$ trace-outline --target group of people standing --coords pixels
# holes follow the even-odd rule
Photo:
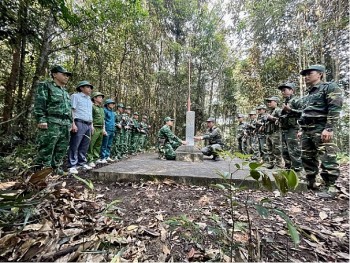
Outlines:
[[[92,92],[95,87],[87,81],[80,81],[76,87],[76,92],[70,96],[65,88],[72,73],[58,65],[50,69],[52,80],[44,81],[37,84],[34,106],[34,113],[37,123],[38,130],[37,139],[38,151],[36,162],[38,168],[49,167],[54,169],[56,174],[63,174],[62,165],[68,149],[68,173],[73,174],[79,174],[79,168],[87,170],[94,168],[97,163],[105,163],[121,159],[145,150],[149,129],[148,118],[145,114],[139,122],[139,112],[134,112],[131,116],[131,107],[126,107],[121,103],[117,104],[113,99],[104,99],[104,94],[98,91]],[[117,105],[117,111],[113,110]]]
[[[299,98],[295,95],[296,87],[294,83],[286,83],[278,87],[284,99],[282,104],[276,95],[265,99],[266,104],[258,105],[255,110],[250,112],[248,119],[245,123],[243,114],[238,114],[238,122],[237,137],[240,152],[244,154],[253,154],[252,159],[260,162],[264,162],[267,168],[271,169],[275,167],[286,169],[292,169],[297,172],[305,174],[309,189],[320,190],[316,183],[316,177],[319,173],[319,168],[321,168],[320,174],[325,184],[321,195],[332,196],[336,191],[334,184],[340,172],[336,156],[339,150],[334,141],[334,135],[342,107],[343,98],[341,90],[335,82],[323,82],[325,70],[324,65],[313,65],[300,72],[308,88],[306,96]]]

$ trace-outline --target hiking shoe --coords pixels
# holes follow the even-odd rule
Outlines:
[[[334,186],[336,185],[328,185],[330,186],[326,186],[323,190],[318,193],[317,192],[317,196],[321,197],[322,198],[333,198],[337,195],[338,191],[338,189]]]
[[[307,181],[307,188],[308,190],[312,190],[316,191],[314,190],[319,190],[319,188],[316,183],[315,181]]]
[[[72,167],[68,169],[68,173],[74,175],[74,174],[78,174],[79,173],[77,169],[75,168],[77,167]]]
[[[100,159],[96,161],[96,163],[101,164],[106,164],[107,162],[107,160],[105,159]]]
[[[83,164],[81,167],[86,170],[90,170],[93,168],[87,164]]]
[[[109,157],[106,159],[104,159],[108,162],[113,162],[114,160]]]
[[[93,162],[90,162],[88,165],[93,168],[97,167],[95,166],[97,165]]]

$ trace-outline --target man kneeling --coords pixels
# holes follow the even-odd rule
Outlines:
[[[209,144],[205,147],[201,149],[203,155],[210,156],[212,155],[213,157],[212,159],[215,161],[219,160],[219,156],[218,154],[221,150],[222,152],[223,142],[221,132],[221,130],[216,126],[215,125],[215,120],[214,118],[210,118],[206,121],[207,123],[207,128],[208,128],[204,136],[196,136],[193,138],[197,141],[202,140],[207,140]]]
[[[158,135],[158,142],[159,158],[163,159],[164,158],[168,160],[175,160],[176,156],[175,150],[182,144],[185,145],[187,141],[183,141],[179,138],[171,131],[170,127],[172,127],[174,119],[170,118],[171,117],[167,117],[164,119],[165,125],[159,130]]]

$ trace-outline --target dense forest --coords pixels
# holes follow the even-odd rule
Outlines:
[[[205,118],[212,116],[219,119],[228,141],[233,143],[235,117],[237,113],[247,113],[269,96],[280,94],[276,86],[289,80],[297,83],[299,96],[303,94],[305,86],[299,72],[308,65],[321,63],[327,66],[327,81],[336,81],[344,90],[344,96],[349,97],[349,30],[348,1],[342,0],[238,0],[234,1],[180,0],[4,0],[0,2],[0,110],[1,154],[6,156],[16,145],[31,142],[35,139],[35,126],[32,116],[33,95],[37,81],[50,78],[49,71],[53,64],[61,64],[74,74],[68,85],[70,93],[74,92],[76,83],[81,80],[88,80],[108,98],[112,98],[127,105],[132,106],[134,110],[149,115],[153,138],[165,115],[176,117],[176,132],[183,136],[188,94],[190,90],[192,110],[196,111],[197,131]],[[349,129],[342,129],[337,141],[343,151],[348,152]],[[349,104],[345,103],[341,125],[347,125],[349,121]]]

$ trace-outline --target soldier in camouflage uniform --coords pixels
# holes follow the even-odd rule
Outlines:
[[[266,148],[268,159],[268,164],[265,166],[269,169],[273,169],[276,165],[279,168],[284,168],[282,156],[281,143],[281,136],[278,122],[281,114],[281,109],[276,105],[279,101],[278,97],[274,96],[266,99],[269,111],[266,117],[267,121],[265,126],[266,140]]]
[[[253,160],[257,160],[259,156],[258,143],[256,132],[256,111],[254,110],[249,113],[249,121],[246,125],[246,132],[248,136],[247,138],[248,154],[253,154],[252,159]]]
[[[61,167],[63,163],[63,159],[67,152],[70,136],[70,130],[72,125],[71,104],[69,95],[64,87],[72,74],[61,66],[57,65],[51,69],[51,74],[52,80],[42,82],[38,82],[35,92],[34,111],[34,115],[38,124],[37,145],[38,151],[35,163],[40,167],[50,167],[54,169],[57,174],[63,174]]]
[[[93,168],[97,166],[95,163],[106,163],[106,161],[102,161],[100,158],[101,149],[103,137],[107,135],[105,128],[105,114],[103,106],[103,102],[104,94],[96,91],[92,93],[91,98],[93,104],[92,108],[93,124],[94,129],[92,134],[90,143],[87,155],[87,157],[89,164],[87,164]]]
[[[213,155],[212,160],[217,161],[219,160],[219,152],[222,151],[223,145],[224,145],[222,136],[221,131],[216,125],[215,127],[215,120],[214,118],[210,118],[206,121],[207,123],[207,128],[208,128],[206,132],[203,136],[195,136],[194,138],[196,141],[201,140],[206,140],[208,141],[208,145],[201,149],[203,155],[209,156]]]
[[[140,131],[139,122],[139,113],[134,111],[132,119],[131,134],[130,152],[132,155],[136,155],[136,153],[139,148],[139,135]]]
[[[281,114],[279,121],[281,130],[282,140],[282,154],[285,164],[285,169],[292,169],[297,172],[302,171],[300,142],[297,138],[298,128],[297,120],[299,119],[301,113],[299,99],[294,95],[295,87],[295,83],[286,83],[278,87],[279,90],[281,90],[284,101]]]
[[[125,116],[123,120],[123,115],[125,107],[122,103],[118,103],[117,106],[116,116],[115,123],[116,127],[114,139],[112,149],[112,155],[116,161],[122,159],[123,149],[124,149],[125,133],[126,132],[125,127],[126,125]]]
[[[315,180],[319,170],[319,161],[321,169],[320,174],[326,185],[325,191],[320,194],[321,197],[334,197],[337,189],[333,186],[340,173],[339,164],[337,161],[337,154],[339,150],[337,146],[334,142],[334,136],[336,125],[339,119],[340,112],[342,108],[343,99],[341,90],[335,82],[323,82],[323,74],[326,68],[322,65],[313,65],[308,68],[301,71],[300,74],[304,76],[308,89],[306,96],[302,99],[303,107],[302,115],[299,123],[302,129],[298,136],[301,136],[302,150],[302,163],[305,170],[309,189],[316,189]]]
[[[242,114],[238,114],[237,116],[238,120],[237,135],[238,147],[238,151],[243,154],[247,154],[246,153],[243,149],[243,143],[242,141],[244,136],[244,132],[246,124],[244,121],[244,115]]]
[[[259,105],[256,109],[258,114],[256,122],[256,131],[258,143],[259,158],[258,161],[261,161],[266,162],[267,158],[266,147],[265,142],[266,144],[265,128],[266,120],[267,122],[266,106],[262,104],[263,105]]]
[[[184,145],[187,143],[179,138],[171,131],[170,126],[172,128],[174,119],[170,118],[171,117],[167,117],[164,119],[165,125],[159,130],[158,135],[158,144],[159,156],[162,160],[164,158],[168,160],[175,160],[176,156],[175,150],[182,144]]]
[[[146,150],[147,146],[147,141],[149,130],[151,127],[148,123],[148,118],[145,114],[142,118],[142,121],[140,123],[140,144],[139,142],[140,147],[139,151],[144,152]]]
[[[122,141],[122,157],[128,158],[128,154],[131,152],[131,137],[132,121],[130,116],[132,107],[128,106],[126,107],[125,108],[123,115],[122,113],[123,128],[125,131],[125,135]]]

